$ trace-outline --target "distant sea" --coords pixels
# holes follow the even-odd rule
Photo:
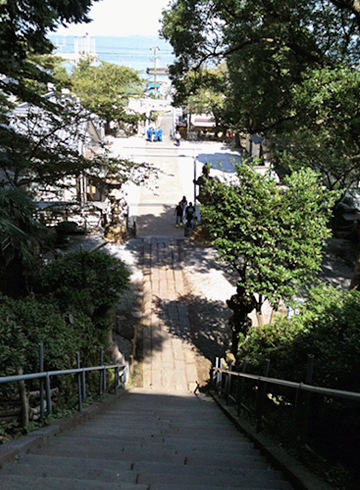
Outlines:
[[[77,42],[81,51],[81,46],[86,44],[92,46],[98,56],[98,60],[129,67],[141,72],[146,78],[152,79],[153,77],[146,74],[146,68],[154,66],[154,48],[160,48],[156,50],[156,63],[158,67],[165,67],[172,63],[174,59],[171,45],[160,39],[156,36],[130,36],[126,37],[116,36],[93,36],[84,37],[49,35],[49,38],[55,46],[57,54],[66,53],[73,53],[75,44]]]

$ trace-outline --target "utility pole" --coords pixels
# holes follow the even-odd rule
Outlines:
[[[154,94],[156,99],[157,97],[157,86],[156,88],[157,80],[156,62],[157,61],[156,54],[158,50],[160,50],[159,46],[152,48],[149,49],[154,51]]]

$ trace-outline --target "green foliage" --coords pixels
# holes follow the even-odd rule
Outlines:
[[[22,299],[14,299],[4,296],[0,296],[0,376],[15,374],[17,366],[23,366],[25,373],[39,371],[39,343],[44,343],[44,365],[46,370],[70,369],[76,367],[76,352],[80,353],[82,365],[95,365],[99,363],[100,347],[106,345],[108,332],[111,328],[109,311],[116,303],[128,284],[128,273],[122,262],[101,252],[75,252],[42,268],[37,278],[35,287],[36,295]],[[72,376],[54,380],[51,387],[61,385],[66,400],[73,396],[73,392],[70,388],[74,380]],[[98,382],[98,376],[89,374],[86,381],[90,384]],[[2,391],[10,394],[15,390],[14,385],[9,385]],[[27,382],[27,387],[37,386],[38,382]]]
[[[17,296],[27,294],[27,276],[30,271],[37,267],[38,263],[36,251],[40,245],[47,239],[47,231],[35,218],[35,214],[36,208],[30,195],[21,189],[0,189],[0,232],[3,241],[2,252],[0,258],[0,291],[11,296]]]
[[[248,336],[239,346],[239,355],[241,359],[246,358],[250,366],[249,370],[263,373],[266,358],[271,359],[271,376],[296,381],[305,381],[306,368],[308,354],[313,354],[315,358],[313,381],[317,385],[352,391],[360,392],[360,385],[358,375],[360,364],[360,294],[357,290],[346,291],[328,286],[320,285],[309,290],[305,303],[299,306],[300,314],[290,318],[276,317],[274,324],[262,326],[250,329]]]
[[[291,299],[300,285],[313,279],[314,272],[319,270],[323,247],[325,239],[330,236],[327,223],[336,194],[323,188],[319,181],[319,176],[309,169],[295,172],[284,180],[284,186],[279,187],[269,175],[261,176],[245,163],[236,166],[236,178],[223,182],[213,179],[208,180],[205,190],[205,202],[202,208],[202,221],[208,228],[213,238],[212,243],[218,251],[221,259],[229,263],[238,271],[240,278],[239,284],[243,286],[247,292],[257,293],[259,297],[257,310],[260,311],[262,302],[267,298],[274,306],[282,299]]]
[[[360,85],[358,72],[360,12],[357,3],[328,0],[259,2],[254,0],[235,2],[231,0],[176,0],[163,14],[162,35],[173,47],[176,58],[170,69],[171,77],[180,99],[192,96],[193,85],[187,83],[192,73],[201,73],[202,68],[225,60],[228,73],[224,86],[225,100],[220,112],[223,124],[250,134],[260,133],[277,153],[277,162],[285,163],[282,158],[284,152],[293,158],[297,166],[308,166],[324,174],[326,184],[331,188],[348,187],[360,179],[358,160],[360,151],[358,94]]]
[[[60,175],[62,177],[79,163],[84,164],[84,159],[78,159],[69,147],[69,142],[60,146],[56,131],[60,131],[65,127],[70,131],[69,108],[42,96],[48,83],[53,81],[52,72],[42,66],[38,61],[37,55],[49,55],[54,47],[46,36],[49,31],[55,30],[59,24],[66,25],[71,22],[89,22],[87,15],[93,0],[76,0],[69,5],[68,0],[46,1],[25,6],[20,2],[1,2],[0,7],[0,62],[2,76],[0,82],[0,156],[1,182],[5,181],[6,185],[18,185],[19,177],[30,177],[34,180],[38,177],[46,175],[49,179],[48,164],[52,166],[52,182]],[[27,124],[20,129],[14,125],[10,125],[9,111],[22,101],[31,104],[32,111]],[[37,129],[33,121],[41,115],[41,132]]]
[[[120,126],[124,123],[128,123],[133,124],[137,122],[139,116],[126,110],[126,107],[130,97],[134,97],[138,96],[142,93],[144,83],[139,76],[137,72],[130,68],[117,65],[105,62],[102,62],[96,67],[90,57],[79,62],[73,69],[70,78],[72,85],[72,90],[80,99],[82,105],[89,110],[104,119],[108,126],[111,121],[117,122]]]
[[[215,120],[216,126],[220,126],[223,120],[223,115],[226,102],[226,97],[228,90],[228,73],[226,63],[224,63],[215,68],[204,68],[197,70],[192,70],[183,78],[174,77],[173,84],[176,90],[174,101],[174,105],[185,105],[188,112],[198,114],[206,113],[214,116]]]
[[[47,370],[64,369],[75,367],[76,357],[76,352],[81,352],[83,360],[94,360],[94,354],[99,353],[99,346],[106,340],[106,332],[96,328],[89,317],[80,312],[73,315],[71,324],[65,314],[61,312],[57,306],[46,299],[40,300],[33,298],[20,299],[16,300],[1,296],[0,309],[0,330],[1,340],[0,361],[2,376],[14,374],[17,366],[24,366],[27,372],[39,372],[39,342],[44,343],[44,361]]]
[[[39,273],[37,290],[43,295],[49,296],[58,303],[62,312],[68,312],[81,311],[85,314],[95,319],[99,319],[116,304],[119,298],[119,294],[127,288],[129,280],[129,274],[123,262],[100,251],[90,253],[82,251],[70,253],[42,268]]]

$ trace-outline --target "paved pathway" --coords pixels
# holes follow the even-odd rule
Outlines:
[[[183,227],[175,228],[174,208],[184,194],[190,201],[194,201],[194,192],[193,177],[200,174],[203,164],[209,161],[214,165],[214,172],[219,161],[227,171],[233,171],[231,160],[239,154],[227,149],[221,144],[199,144],[183,141],[178,149],[169,137],[172,120],[167,115],[160,120],[165,141],[151,143],[139,138],[130,140],[124,150],[126,155],[138,161],[145,161],[152,164],[159,169],[158,178],[152,175],[147,186],[129,190],[130,215],[136,216],[138,238],[144,239],[144,303],[142,323],[144,328],[144,353],[143,372],[144,388],[168,391],[193,391],[199,378],[196,370],[195,353],[192,345],[188,343],[190,326],[188,308],[184,298],[185,294],[183,276],[180,263],[179,250],[185,240]],[[198,161],[193,161],[196,154]]]
[[[192,391],[196,388],[197,375],[194,350],[190,344],[182,339],[189,336],[189,317],[187,305],[181,298],[184,294],[183,278],[180,264],[179,249],[182,243],[177,240],[166,238],[146,238],[144,246],[144,313],[143,317],[144,335],[144,345],[143,382],[144,388],[153,388],[159,391]]]
[[[151,176],[149,184],[140,188],[136,204],[131,204],[131,210],[136,216],[138,237],[144,240],[144,282],[143,286],[144,294],[142,323],[143,327],[143,349],[144,353],[143,370],[143,388],[164,392],[179,392],[194,391],[198,379],[193,347],[184,339],[189,337],[189,317],[187,305],[181,298],[185,295],[183,277],[180,262],[179,248],[184,240],[183,227],[175,228],[174,208],[185,194],[191,200],[190,194],[193,190],[193,158],[179,157],[182,148],[176,148],[169,136],[170,132],[171,118],[164,117],[161,122],[164,136],[164,142],[134,142],[140,146],[131,150],[133,157],[141,161],[145,160],[160,170],[157,177]]]

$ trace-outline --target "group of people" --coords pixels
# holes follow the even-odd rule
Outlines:
[[[162,135],[163,131],[162,131],[161,127],[157,128],[149,127],[146,133],[147,137],[146,139],[151,142],[154,141],[154,142],[158,141],[162,142]]]
[[[183,196],[182,200],[177,204],[174,213],[176,217],[175,227],[181,226],[185,223],[186,230],[193,230],[193,222],[195,215],[195,208],[192,203],[187,201],[186,196]]]

